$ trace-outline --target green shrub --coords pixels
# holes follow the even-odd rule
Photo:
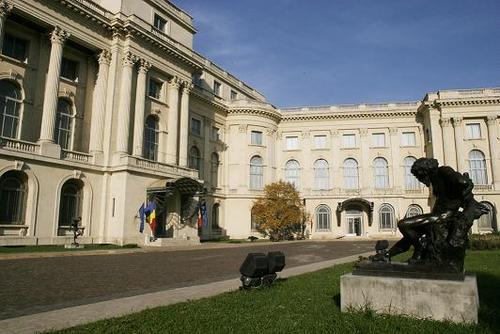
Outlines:
[[[496,232],[495,233],[485,234],[480,235],[476,234],[472,235],[472,236],[469,243],[469,248],[475,250],[500,249],[500,233]]]

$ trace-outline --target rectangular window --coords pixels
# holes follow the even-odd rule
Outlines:
[[[372,147],[384,147],[386,146],[385,141],[385,134],[383,133],[373,133],[372,136]]]
[[[215,95],[220,96],[221,90],[221,83],[216,81],[214,81],[213,92]]]
[[[481,137],[481,133],[480,124],[478,123],[468,123],[470,124],[466,124],[467,132],[467,138],[470,139],[480,139]]]
[[[317,149],[322,149],[326,148],[326,143],[327,139],[326,135],[315,135],[314,138],[314,147]]]
[[[298,137],[296,136],[289,136],[291,137],[286,137],[286,149],[289,150],[295,150],[299,149],[299,144]]]
[[[166,32],[167,21],[160,16],[156,14],[154,16],[154,27],[159,30],[163,32]]]
[[[416,146],[416,137],[414,132],[403,132],[402,135],[402,146]]]
[[[28,41],[24,40],[16,37],[9,34],[5,34],[3,48],[2,53],[7,56],[11,57],[20,61],[25,62],[27,58]]]
[[[216,127],[212,127],[211,135],[211,139],[214,141],[218,141],[220,138],[219,129],[220,131],[220,129]]]
[[[356,147],[356,138],[355,134],[344,134],[342,138],[342,146],[345,148],[352,148]]]
[[[258,131],[251,131],[251,144],[254,145],[262,145],[262,132]]]
[[[196,135],[201,136],[201,121],[195,118],[191,118],[191,133]]]
[[[156,99],[160,99],[162,84],[162,83],[153,79],[150,79],[149,81],[148,96],[152,97]]]
[[[60,76],[67,79],[74,81],[78,80],[78,62],[64,57],[62,58]]]
[[[230,98],[232,100],[236,100],[238,97],[238,95],[236,91],[232,90],[231,89]]]

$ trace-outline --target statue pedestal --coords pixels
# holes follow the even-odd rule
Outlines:
[[[464,281],[409,278],[356,275],[351,273],[340,276],[341,312],[368,308],[380,313],[405,315],[436,320],[449,320],[455,322],[477,323],[478,319],[479,298],[475,275],[466,275]]]

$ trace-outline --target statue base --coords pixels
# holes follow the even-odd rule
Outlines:
[[[66,249],[83,249],[84,247],[84,245],[82,244],[78,244],[72,243],[70,244],[65,244],[64,247]]]
[[[457,272],[451,268],[434,264],[428,264],[422,263],[412,264],[400,262],[381,262],[367,260],[357,263],[352,275],[373,276],[390,277],[413,278],[463,281],[466,275],[462,272]]]
[[[465,275],[464,281],[451,280],[372,276],[362,275],[355,275],[351,273],[341,276],[340,281],[341,307],[342,312],[361,310],[368,308],[378,313],[406,315],[421,318],[429,318],[435,320],[447,320],[459,323],[478,323],[478,317],[479,299],[476,279],[475,275]]]

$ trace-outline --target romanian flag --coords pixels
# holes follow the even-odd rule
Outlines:
[[[202,210],[201,201],[199,204],[198,210],[197,225],[198,229],[200,229],[202,228],[203,220]]]
[[[156,215],[156,206],[155,202],[150,202],[146,208],[144,210],[146,214],[146,220],[149,225],[152,232],[153,236],[155,235],[157,226]]]

